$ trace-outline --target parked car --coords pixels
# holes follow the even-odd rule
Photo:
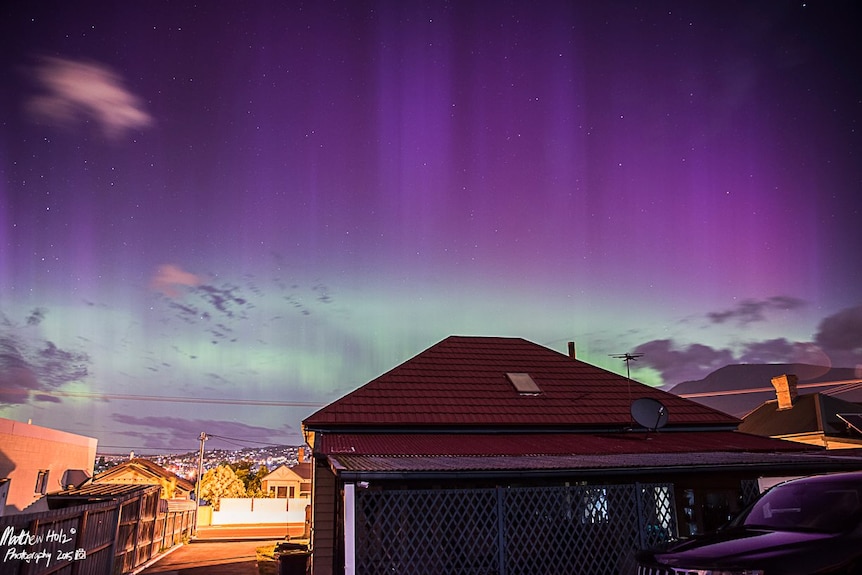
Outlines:
[[[761,495],[755,502],[723,528],[709,534],[670,542],[661,548],[643,551],[637,554],[638,575],[862,575],[862,471],[805,477],[781,483]]]

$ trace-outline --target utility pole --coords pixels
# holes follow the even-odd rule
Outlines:
[[[195,494],[196,492],[195,500],[196,504],[195,511],[195,518],[192,532],[192,536],[196,538],[197,532],[198,515],[200,506],[200,500],[201,484],[203,472],[203,463],[204,445],[208,437],[205,432],[201,432],[199,437],[200,443],[199,462]]]

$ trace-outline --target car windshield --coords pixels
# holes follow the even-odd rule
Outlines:
[[[862,486],[846,483],[808,483],[802,482],[779,485],[769,491],[751,507],[748,513],[740,517],[736,523],[749,527],[760,527],[779,530],[800,530],[835,533],[848,530],[858,523],[862,514]]]

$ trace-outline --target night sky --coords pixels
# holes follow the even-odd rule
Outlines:
[[[828,1],[696,2],[380,2],[322,1],[312,2],[7,2],[0,15],[0,416],[96,437],[105,451],[194,450],[200,431],[232,439],[209,447],[300,442],[300,419],[452,334],[522,337],[564,353],[571,339],[585,361],[625,374],[625,365],[612,354],[643,352],[631,375],[653,386],[700,378],[727,363],[800,361],[842,367],[862,366],[862,71],[855,2]]]

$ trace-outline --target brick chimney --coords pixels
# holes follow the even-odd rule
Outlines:
[[[575,342],[573,341],[569,341],[568,344],[568,354],[571,359],[576,359],[576,353]]]
[[[798,379],[796,375],[790,374],[773,377],[771,380],[772,384],[775,389],[778,402],[778,410],[784,410],[791,409],[797,396],[797,387]]]

